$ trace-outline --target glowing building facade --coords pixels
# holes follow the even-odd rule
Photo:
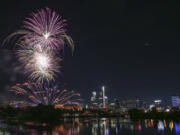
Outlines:
[[[102,89],[99,94],[99,108],[106,108],[108,103],[108,98],[105,94],[105,87],[103,86],[102,85]]]
[[[105,87],[103,86],[100,92],[99,93],[98,95],[94,90],[92,93],[91,100],[90,98],[91,102],[91,107],[94,108],[106,108],[108,103],[108,98],[105,94]]]
[[[178,107],[179,109],[180,105],[180,97],[178,96],[172,96],[171,98],[172,106],[174,107]]]
[[[92,93],[91,100],[90,98],[91,102],[91,106],[94,108],[97,108],[98,106],[98,101],[97,94],[94,90]]]

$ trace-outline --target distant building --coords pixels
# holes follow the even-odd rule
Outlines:
[[[121,102],[121,106],[127,110],[134,109],[138,108],[137,107],[137,100],[131,99],[126,99],[128,100],[124,100]]]
[[[117,99],[115,99],[115,109],[119,109],[120,107],[120,101]]]
[[[73,110],[78,110],[78,111],[82,110],[82,107],[79,105],[77,105],[73,104],[75,105],[68,104],[70,105],[66,104],[67,105],[60,104],[56,104],[55,107],[56,109],[60,109]]]
[[[150,104],[149,107],[150,111],[151,110],[156,106],[154,104]]]
[[[145,101],[138,99],[128,99],[126,100],[122,100],[120,103],[120,107],[124,109],[124,110],[137,109],[146,109],[147,107],[147,105]]]
[[[96,108],[98,107],[98,101],[97,94],[94,90],[92,93],[91,100],[90,98],[91,102],[91,107]]]
[[[156,111],[161,112],[165,109],[164,108],[162,104],[162,100],[158,99],[156,100],[154,100],[152,104],[149,105],[149,110],[157,109],[156,110]]]
[[[107,108],[108,102],[108,98],[105,94],[105,87],[103,86],[100,92],[99,93],[98,95],[96,91],[93,91],[90,99],[90,108],[95,108],[93,109],[98,108]]]
[[[120,101],[118,99],[114,99],[113,101],[108,104],[108,108],[111,109],[121,110],[120,109]]]
[[[180,97],[178,96],[171,96],[171,100],[173,108],[174,107],[180,107]]]
[[[16,108],[24,108],[30,106],[31,106],[33,105],[25,101],[12,101],[7,104],[6,105]]]
[[[154,103],[155,107],[162,107],[162,100],[158,99],[153,101],[155,102]]]
[[[136,105],[137,109],[147,109],[148,107],[147,108],[147,103],[143,100],[137,99],[136,101]]]
[[[100,91],[99,96],[99,108],[106,108],[108,103],[108,98],[105,94],[105,88],[106,87],[102,86],[102,91]]]

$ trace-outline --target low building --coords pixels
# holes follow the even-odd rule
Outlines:
[[[76,110],[81,111],[82,109],[83,108],[79,105],[68,105],[56,104],[55,107],[57,109],[63,109],[72,110]]]
[[[6,105],[16,108],[24,108],[29,106],[33,106],[31,104],[25,101],[11,101],[7,104]]]

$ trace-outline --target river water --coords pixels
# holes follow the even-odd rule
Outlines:
[[[47,127],[45,123],[40,126],[36,126],[33,124],[29,122],[29,124],[27,121],[26,125],[20,125],[6,124],[2,122],[0,122],[0,135],[180,135],[180,123],[171,121],[161,120],[153,121],[155,120],[146,120],[135,122],[130,121],[130,120],[115,118],[111,118],[91,119],[80,119],[76,118],[78,119],[65,119],[62,123],[52,127]]]

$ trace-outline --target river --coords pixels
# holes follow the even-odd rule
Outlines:
[[[125,119],[115,118],[111,118],[89,119],[81,119],[75,118],[77,119],[64,119],[64,121],[60,124],[56,125],[52,127],[48,127],[45,123],[40,126],[38,126],[29,122],[28,122],[24,125],[19,125],[7,124],[1,121],[0,124],[0,135],[180,135],[180,123],[171,121],[161,120],[153,121],[155,120],[146,120],[135,122]]]

